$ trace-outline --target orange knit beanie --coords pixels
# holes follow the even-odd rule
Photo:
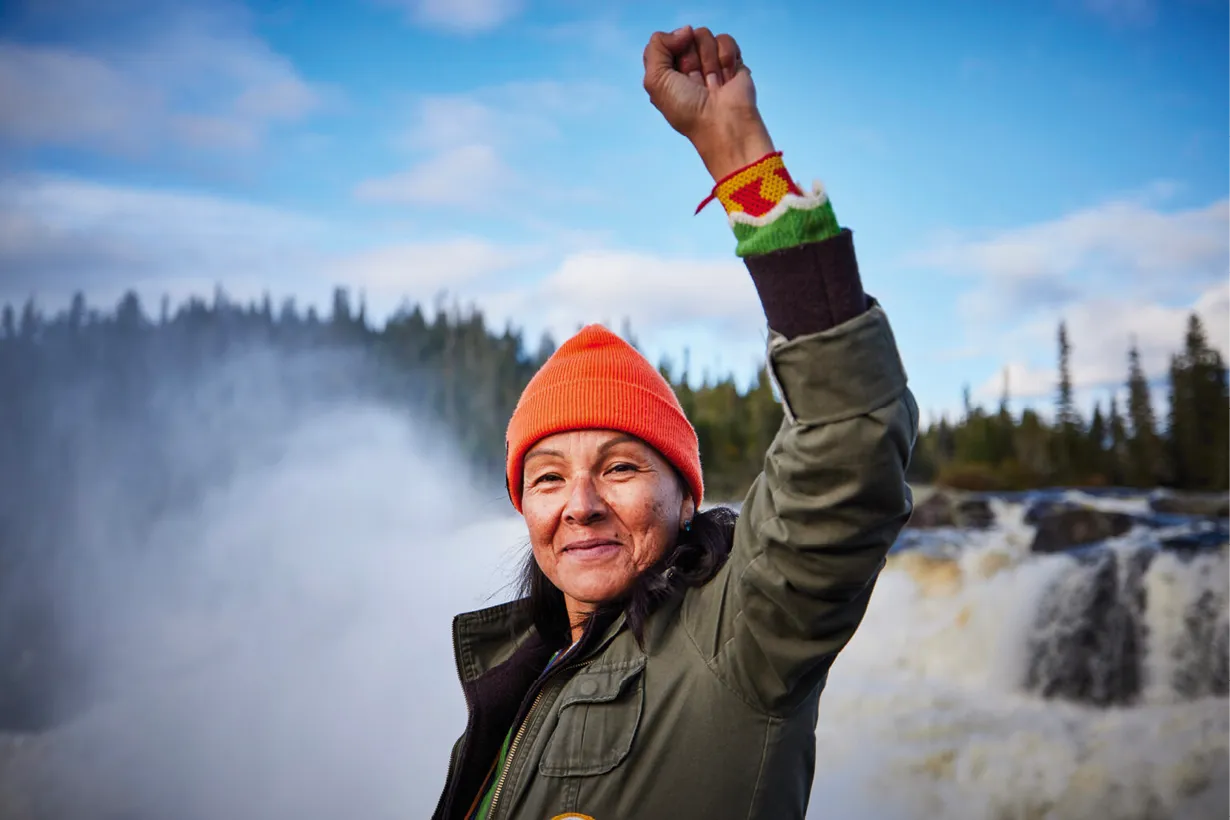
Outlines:
[[[655,448],[683,475],[698,508],[703,498],[703,484],[697,436],[670,385],[652,365],[630,345],[600,325],[588,325],[563,344],[533,376],[521,396],[508,425],[506,471],[509,494],[515,508],[521,513],[524,456],[539,439],[560,432],[584,429],[610,429],[635,435]]]

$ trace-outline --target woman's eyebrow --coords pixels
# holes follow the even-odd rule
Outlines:
[[[637,437],[629,434],[624,434],[612,438],[599,447],[599,454],[604,454],[610,449],[620,444],[632,442],[634,443],[640,441]]]
[[[564,457],[561,451],[550,449],[536,449],[525,456],[523,460],[523,464],[536,457],[545,456]]]

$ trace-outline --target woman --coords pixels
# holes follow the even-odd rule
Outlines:
[[[803,818],[814,772],[818,701],[830,666],[859,624],[886,553],[912,509],[904,474],[916,433],[917,413],[886,317],[863,293],[848,231],[840,230],[824,194],[803,195],[785,171],[756,108],[752,80],[732,37],[687,28],[653,35],[645,51],[645,89],[667,121],[691,141],[717,183],[712,197],[724,203],[770,327],[769,361],[786,416],[738,518],[724,508],[702,511],[703,480],[696,436],[668,384],[642,356],[608,331],[592,325],[561,346],[529,383],[508,425],[507,476],[510,499],[526,521],[532,547],[523,599],[455,619],[455,656],[470,715],[465,732],[454,748],[436,819],[635,820]]]

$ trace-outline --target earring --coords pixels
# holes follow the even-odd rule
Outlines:
[[[691,532],[691,525],[692,523],[690,519],[684,523],[682,528],[684,532]]]

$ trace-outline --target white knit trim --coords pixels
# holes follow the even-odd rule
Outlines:
[[[786,194],[781,201],[768,212],[758,217],[750,216],[746,212],[738,211],[728,214],[729,225],[741,224],[756,227],[763,227],[774,221],[788,210],[813,210],[825,204],[828,200],[827,194],[820,180],[814,180],[813,184],[812,193],[807,195]]]

